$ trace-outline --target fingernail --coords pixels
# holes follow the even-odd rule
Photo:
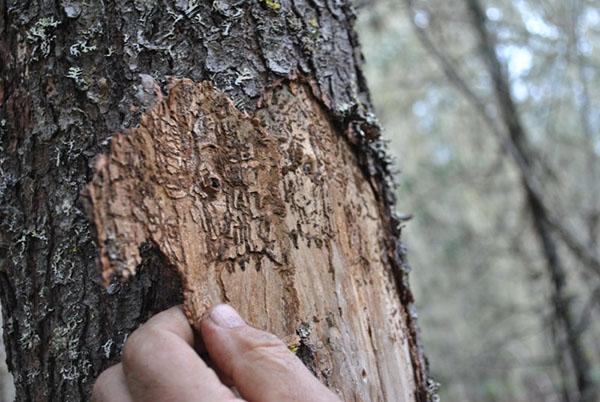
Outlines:
[[[210,314],[210,318],[219,326],[227,328],[233,328],[245,325],[245,321],[241,318],[237,311],[228,305],[224,304],[220,304],[213,308]]]

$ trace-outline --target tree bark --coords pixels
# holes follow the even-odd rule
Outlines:
[[[226,301],[238,308],[251,323],[284,337],[295,336],[299,358],[346,401],[423,401],[430,398],[407,278],[408,267],[400,240],[400,222],[392,215],[394,201],[387,161],[371,111],[350,5],[346,1],[270,0],[231,0],[37,1],[1,0],[0,7],[0,286],[9,369],[14,374],[17,401],[85,401],[97,374],[118,360],[127,335],[153,313],[183,301],[192,324],[210,303]],[[98,266],[106,268],[103,283]]]

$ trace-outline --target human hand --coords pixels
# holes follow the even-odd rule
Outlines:
[[[158,314],[131,334],[125,345],[122,362],[105,370],[99,377],[94,385],[92,402],[136,402],[140,401],[199,402],[278,402],[289,401],[340,402],[339,398],[322,384],[318,380],[287,347],[277,336],[248,326],[232,307],[223,304],[215,306],[201,323],[201,342],[195,341],[193,331],[180,307],[174,307]],[[200,343],[207,354],[213,369],[199,356],[193,346]],[[235,395],[230,386],[235,387],[243,399]]]

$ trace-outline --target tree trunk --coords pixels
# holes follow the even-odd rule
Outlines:
[[[240,0],[171,0],[39,1],[0,0],[0,283],[8,364],[15,378],[17,401],[71,401],[88,399],[91,385],[101,370],[118,361],[126,336],[153,313],[183,301],[192,324],[210,303],[225,301],[237,307],[251,323],[287,338],[295,334],[298,355],[322,381],[347,401],[427,401],[425,369],[418,338],[398,220],[393,215],[393,199],[388,166],[371,113],[350,6],[346,1],[262,0],[255,2]],[[98,266],[104,266],[104,288]]]
[[[539,194],[535,192],[529,184],[533,163],[529,143],[529,139],[511,94],[510,83],[495,51],[495,40],[486,27],[486,17],[479,0],[465,0],[473,25],[479,37],[481,51],[494,86],[494,92],[503,121],[515,151],[523,165],[521,169],[521,180],[526,206],[531,215],[533,230],[540,244],[541,251],[546,263],[545,267],[552,286],[552,302],[554,309],[554,318],[561,326],[565,335],[565,342],[571,362],[580,402],[591,402],[597,400],[598,393],[592,377],[592,365],[585,349],[583,335],[576,322],[573,300],[567,294],[567,271],[563,264],[559,254],[559,247],[552,234],[552,225]]]

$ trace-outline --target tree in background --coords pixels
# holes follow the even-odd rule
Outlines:
[[[597,172],[600,152],[599,121],[590,113],[598,99],[597,53],[591,51],[598,42],[598,10],[589,2],[488,1],[436,2],[406,1],[406,11],[393,2],[378,2],[380,9],[367,14],[363,38],[367,43],[368,72],[385,125],[399,129],[390,140],[402,151],[406,186],[402,196],[412,201],[402,207],[415,210],[416,222],[408,237],[421,271],[419,285],[427,342],[431,348],[434,375],[438,374],[449,398],[459,400],[549,400],[558,395],[564,400],[596,400],[599,373],[598,350],[593,340],[599,329],[589,319],[598,312],[599,267],[596,246],[599,205]],[[532,331],[533,318],[541,317],[546,339]],[[405,114],[385,108],[392,98]],[[386,71],[385,81],[374,77],[373,70]],[[464,323],[455,321],[457,316],[465,317]],[[553,349],[543,346],[552,339]],[[423,251],[436,244],[435,251]],[[541,288],[550,294],[543,298]],[[453,328],[449,335],[442,328]],[[546,288],[541,279],[552,285]]]

